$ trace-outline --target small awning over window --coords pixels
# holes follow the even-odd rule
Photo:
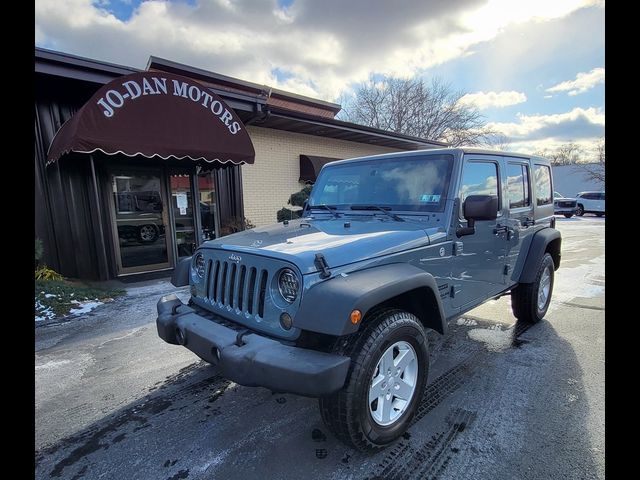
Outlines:
[[[225,104],[223,100],[204,86],[190,78],[159,71],[146,71],[120,77],[101,87],[79,111],[59,129],[49,149],[46,164],[52,163],[68,152],[92,153],[98,150],[110,155],[119,153],[131,156],[187,158],[202,164],[253,164],[255,156],[254,147],[243,123],[234,111]]]
[[[300,176],[299,181],[310,182],[315,182],[318,174],[323,166],[328,163],[342,159],[337,158],[316,156],[304,155],[300,155]]]

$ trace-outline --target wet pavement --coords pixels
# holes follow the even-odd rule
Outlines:
[[[154,328],[155,302],[171,287],[159,280],[130,290],[130,295],[100,307],[86,316],[36,327],[36,479],[245,479],[249,478],[406,479],[604,479],[604,219],[587,216],[568,219],[558,217],[557,226],[563,233],[562,266],[556,274],[553,302],[545,320],[533,326],[519,324],[511,314],[508,296],[485,304],[452,323],[446,337],[430,332],[431,366],[428,389],[412,426],[404,437],[382,452],[371,456],[353,450],[334,439],[321,422],[316,400],[240,386],[219,377],[215,370],[186,349],[161,342]],[[178,288],[179,296],[186,301],[189,292]]]

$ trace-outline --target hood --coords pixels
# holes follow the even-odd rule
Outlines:
[[[316,272],[318,269],[314,263],[316,253],[322,253],[330,269],[367,259],[430,244],[427,230],[429,223],[427,216],[421,217],[421,221],[408,221],[402,222],[370,216],[362,216],[362,218],[318,219],[304,219],[292,220],[286,225],[280,223],[265,227],[256,228],[205,242],[201,248],[211,248],[269,256],[288,261],[297,265],[303,274]]]

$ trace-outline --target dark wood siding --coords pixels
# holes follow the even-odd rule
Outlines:
[[[35,235],[42,239],[44,247],[44,263],[67,277],[89,279],[106,279],[111,276],[103,262],[98,261],[99,256],[96,235],[99,230],[98,221],[94,214],[99,207],[95,204],[90,164],[86,155],[70,155],[62,161],[46,167],[46,152],[57,130],[80,108],[93,92],[93,88],[81,82],[60,80],[54,77],[38,76],[36,80],[35,127]]]

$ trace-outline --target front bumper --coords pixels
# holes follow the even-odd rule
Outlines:
[[[183,304],[174,294],[161,297],[157,305],[158,317],[156,322],[159,336],[165,341],[172,344],[181,344],[203,359],[219,368],[222,376],[243,386],[260,386],[281,392],[288,392],[306,396],[316,397],[328,394],[340,389],[344,384],[351,359],[347,357],[286,345],[278,341],[249,331],[240,340],[241,346],[237,345],[238,331],[225,325],[226,321],[212,314],[212,319],[201,316],[192,308]]]
[[[554,214],[575,214],[577,210],[577,207],[555,207],[554,212]]]

